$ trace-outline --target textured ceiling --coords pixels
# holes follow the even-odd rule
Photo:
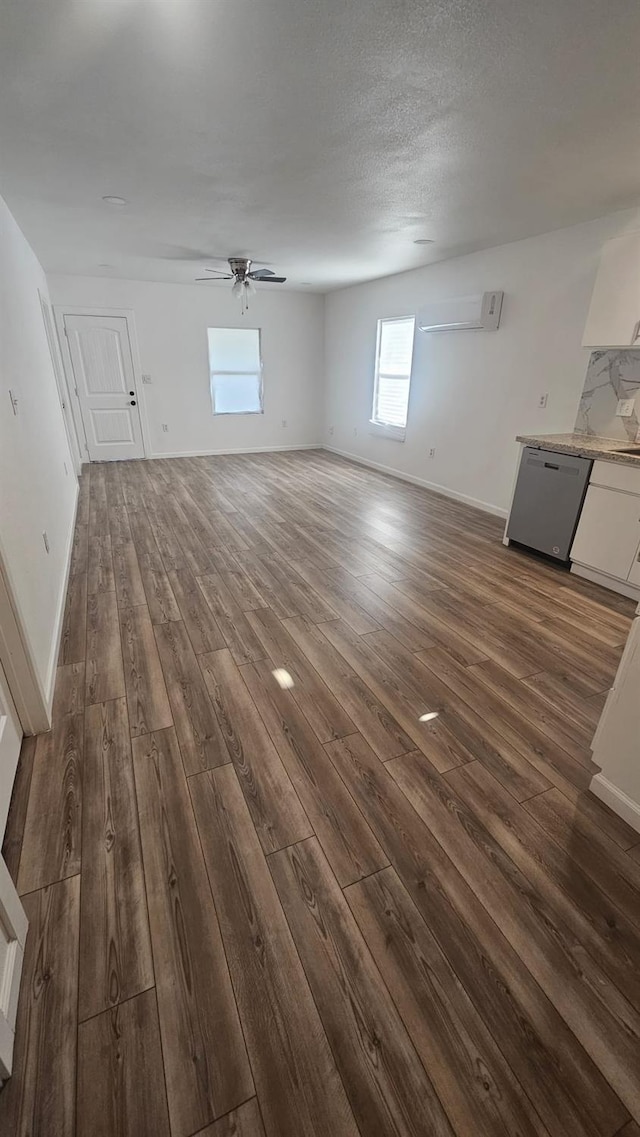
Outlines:
[[[634,0],[3,0],[0,17],[0,188],[47,270],[190,282],[212,255],[245,254],[288,275],[290,284],[331,288],[571,224],[637,203],[640,197],[640,5]],[[108,193],[129,199],[126,209],[113,209],[100,199]],[[432,246],[413,245],[420,236],[434,239]]]

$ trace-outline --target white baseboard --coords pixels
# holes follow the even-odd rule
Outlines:
[[[604,777],[602,773],[598,773],[593,778],[590,784],[591,792],[606,804],[633,828],[640,833],[640,804],[635,801],[624,792]]]
[[[418,485],[431,491],[502,518],[507,518],[507,510],[446,487],[404,472],[393,467],[372,461],[347,451],[342,450],[324,443],[321,448],[346,458],[361,465],[375,469],[407,482]]]
[[[629,583],[618,580],[598,571],[576,563],[572,562],[570,571],[574,574],[580,577],[600,585],[610,590],[636,601],[640,601],[640,589]]]
[[[313,449],[322,449],[322,443],[306,443],[294,445],[282,445],[258,447],[231,448],[166,452],[150,453],[144,456],[148,459],[176,458],[185,457],[201,457],[208,456],[275,452],[286,451],[293,451]]]
[[[64,623],[64,616],[71,569],[74,539],[79,499],[79,483],[76,479],[76,489],[73,516],[66,552],[66,561],[63,582],[59,598],[52,646],[47,675],[46,687],[43,696],[46,702],[49,721],[51,716],[57,671],[57,665]]]

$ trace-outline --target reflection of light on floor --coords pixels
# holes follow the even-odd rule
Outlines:
[[[435,711],[432,711],[419,716],[419,721],[424,722],[431,721],[439,716],[439,712]]]
[[[278,668],[272,671],[272,674],[276,681],[282,689],[289,689],[294,686],[294,682],[289,672],[282,668]]]

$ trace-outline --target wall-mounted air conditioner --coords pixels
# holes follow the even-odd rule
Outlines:
[[[503,291],[487,291],[482,294],[430,302],[419,311],[417,317],[419,329],[426,332],[435,332],[465,330],[498,330],[503,299]]]

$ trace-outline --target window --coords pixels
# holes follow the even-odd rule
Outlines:
[[[374,427],[381,427],[381,432],[401,440],[405,437],[411,375],[415,321],[414,317],[378,320],[377,346],[373,404],[371,421]]]
[[[263,412],[263,396],[262,367],[260,349],[260,330],[248,328],[208,328],[208,337],[211,395],[214,415],[225,414],[254,414]]]

